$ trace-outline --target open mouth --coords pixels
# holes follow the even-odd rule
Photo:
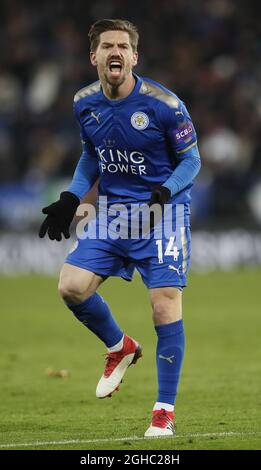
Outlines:
[[[109,69],[111,73],[112,71],[112,74],[116,75],[120,74],[120,73],[122,69],[122,65],[120,61],[119,61],[114,60],[109,63]]]

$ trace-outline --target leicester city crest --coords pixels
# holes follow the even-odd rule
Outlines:
[[[134,128],[139,130],[143,130],[146,129],[149,123],[149,118],[145,113],[141,112],[135,112],[131,117],[131,123]]]

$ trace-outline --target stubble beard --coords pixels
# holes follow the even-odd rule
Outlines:
[[[105,80],[108,85],[113,88],[117,88],[123,84],[126,78],[126,76],[125,74],[116,81],[110,79],[106,73],[104,75]]]
[[[119,92],[118,93],[119,88],[124,82],[126,79],[128,75],[132,70],[132,68],[129,64],[125,64],[125,67],[122,72],[122,76],[115,81],[116,80],[111,80],[108,75],[106,68],[104,69],[103,74],[104,80],[109,88],[110,86],[110,92],[112,100],[113,99],[117,99]]]
[[[117,81],[111,80],[110,79],[107,74],[105,71],[104,76],[107,86],[108,84],[111,90],[111,94],[112,98],[117,98],[118,94],[118,90],[119,88],[124,82],[126,78],[126,74],[124,73]]]

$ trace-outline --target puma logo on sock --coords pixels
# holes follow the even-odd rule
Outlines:
[[[172,359],[174,358],[174,355],[169,357],[166,357],[160,354],[159,357],[160,359],[164,359],[170,363],[173,363]]]

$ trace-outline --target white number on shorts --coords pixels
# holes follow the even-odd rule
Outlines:
[[[156,243],[158,250],[158,259],[160,264],[164,263],[163,262],[163,256],[172,256],[174,261],[177,261],[179,256],[179,252],[177,248],[178,247],[174,245],[175,238],[174,237],[170,237],[168,244],[165,251],[164,255],[163,254],[162,240],[157,240]]]

